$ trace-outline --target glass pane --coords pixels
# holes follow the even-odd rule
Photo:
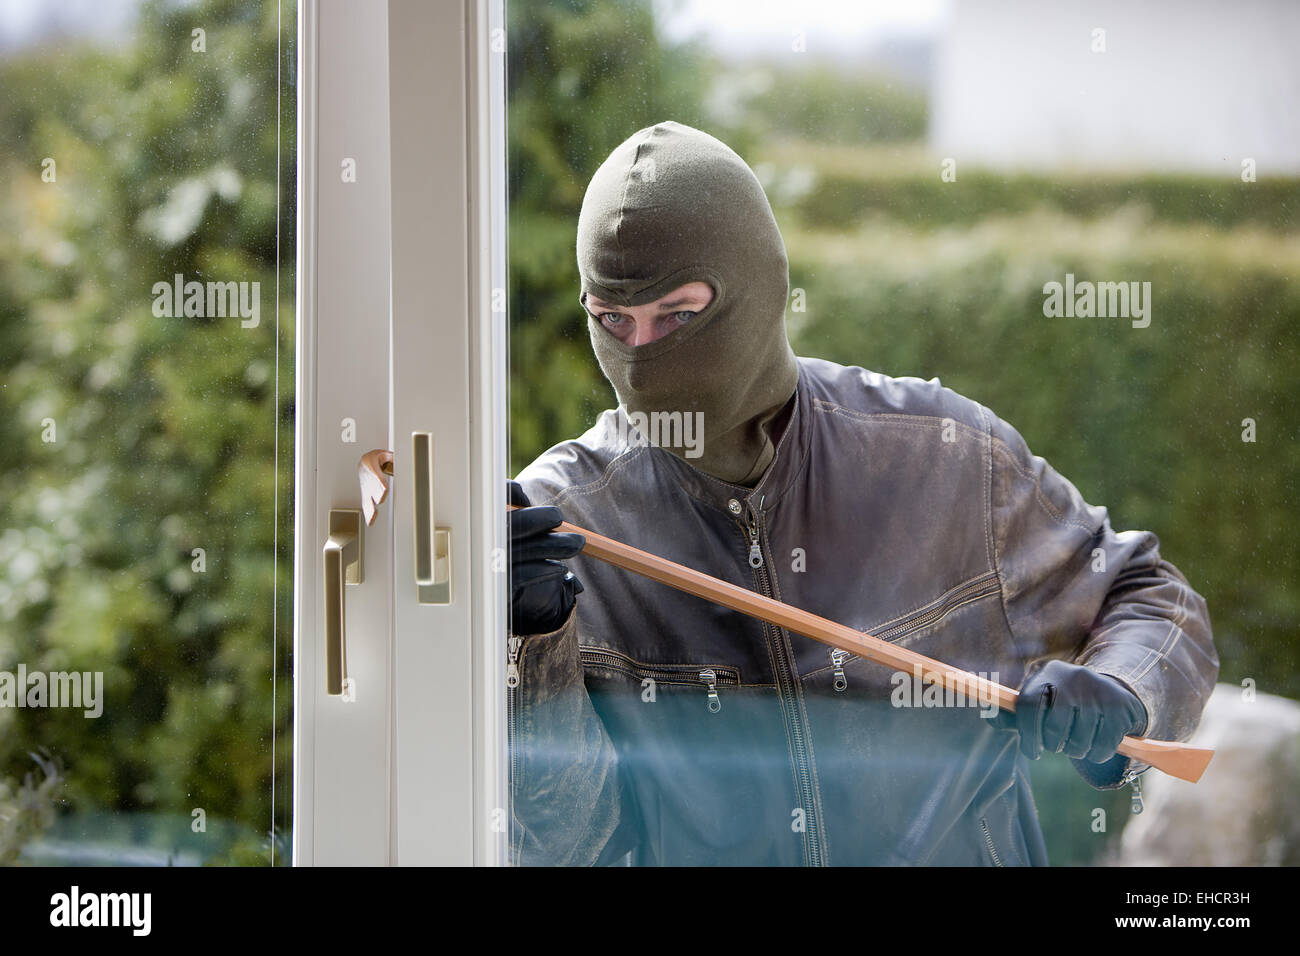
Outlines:
[[[5,187],[0,207],[0,565],[0,863],[162,865],[289,864],[292,602],[294,131],[295,6],[276,1],[48,3],[9,0],[0,11],[0,134]]]
[[[1104,29],[1078,11],[1026,14],[1027,4],[652,3],[514,2],[507,4],[512,472],[535,504],[556,504],[566,520],[1014,687],[1032,688],[1050,660],[1111,693],[1104,710],[1130,734],[1185,740],[1197,722],[1226,743],[1261,701],[1293,715],[1300,689],[1296,444],[1289,438],[1298,379],[1296,65],[1284,42],[1300,15],[1280,3],[1242,19],[1225,9],[1114,8]],[[927,700],[911,677],[613,568],[588,554],[564,556],[564,541],[548,554],[576,574],[582,590],[516,549],[515,606],[512,694],[518,862],[1103,864],[1279,862],[1286,779],[1260,773],[1251,833],[1227,858],[1180,830],[1176,846],[1133,812],[1124,761],[1025,760],[1018,731]],[[768,255],[766,220],[701,145],[699,130],[732,148],[761,183],[789,260],[783,327],[800,369],[795,388],[765,319],[783,264]],[[1216,820],[1213,783],[1180,798],[1160,770],[1138,777],[1149,806],[1186,798]],[[1279,96],[1259,98],[1251,88],[1264,75]]]

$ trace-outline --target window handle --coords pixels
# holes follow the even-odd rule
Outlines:
[[[361,512],[353,509],[330,509],[328,521],[328,534],[323,548],[325,632],[326,638],[326,691],[328,695],[342,696],[347,675],[346,660],[346,636],[345,589],[347,585],[357,585],[363,582]]]
[[[412,432],[412,441],[415,568],[415,581],[420,604],[451,604],[451,546],[450,529],[436,527],[434,507],[434,455],[432,433]]]

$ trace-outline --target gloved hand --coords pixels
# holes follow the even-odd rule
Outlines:
[[[1051,660],[1028,679],[1021,688],[1015,713],[999,713],[998,725],[1003,729],[1016,729],[1020,736],[1020,750],[1030,759],[1038,759],[1044,749],[1100,764],[1114,757],[1124,735],[1143,733],[1149,718],[1142,702],[1117,679],[1065,661]]]
[[[583,588],[581,581],[558,560],[574,556],[585,546],[585,538],[580,534],[551,532],[563,519],[558,508],[551,506],[532,506],[519,483],[512,480],[508,482],[509,503],[520,507],[508,513],[510,543],[511,632],[520,635],[548,633],[557,629],[565,622]]]

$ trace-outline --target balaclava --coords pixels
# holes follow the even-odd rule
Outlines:
[[[618,146],[594,174],[585,194],[578,225],[577,252],[584,307],[587,293],[627,308],[654,301],[688,282],[702,281],[713,287],[714,300],[686,324],[662,338],[636,347],[621,342],[588,312],[589,333],[598,362],[626,412],[702,414],[703,441],[690,458],[681,447],[663,447],[705,473],[750,487],[760,478],[775,454],[768,427],[795,390],[799,371],[784,328],[789,275],[786,250],[765,193],[751,169],[733,150],[712,136],[676,122],[665,122],[640,130]]]

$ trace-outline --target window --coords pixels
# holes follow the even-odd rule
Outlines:
[[[5,9],[0,112],[4,140],[0,301],[0,440],[6,450],[0,478],[0,863],[67,865],[288,864],[292,762],[292,511],[294,375],[295,4],[252,0],[240,3],[8,4]]]

